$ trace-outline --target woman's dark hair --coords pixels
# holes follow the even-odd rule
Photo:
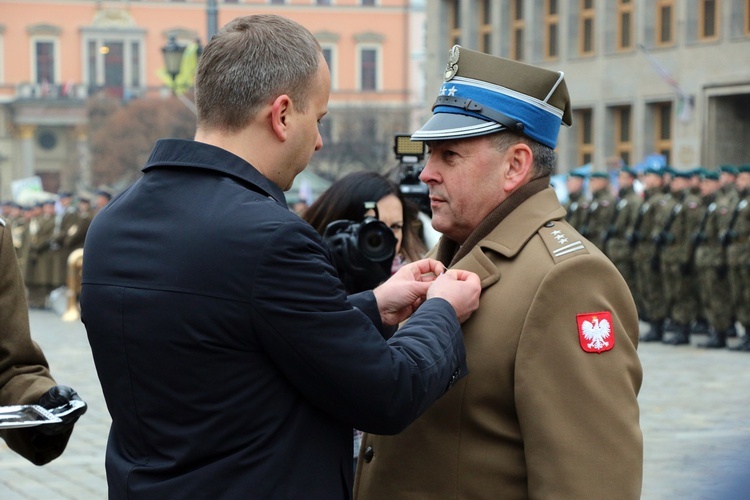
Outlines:
[[[410,260],[417,260],[421,258],[425,250],[423,245],[408,228],[414,227],[416,216],[416,212],[413,206],[406,201],[397,184],[379,173],[370,171],[361,171],[348,174],[332,184],[318,199],[303,212],[302,218],[312,225],[321,236],[330,222],[340,220],[363,221],[366,211],[365,202],[376,202],[384,197],[392,194],[398,197],[404,208],[404,228],[401,245],[401,252]]]

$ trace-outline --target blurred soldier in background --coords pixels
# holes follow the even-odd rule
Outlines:
[[[590,188],[592,195],[585,217],[585,221],[580,233],[604,252],[605,249],[605,242],[608,229],[615,215],[616,205],[614,195],[610,192],[609,175],[607,172],[594,172],[590,178]]]
[[[46,308],[46,298],[52,287],[52,272],[53,254],[51,248],[55,226],[55,201],[50,199],[41,203],[41,212],[31,220],[30,245],[26,274],[26,283],[29,293],[29,306],[33,308]]]
[[[667,344],[678,345],[689,344],[691,327],[697,316],[696,297],[692,291],[696,284],[690,265],[692,249],[694,228],[698,226],[703,215],[700,198],[690,192],[692,172],[673,172],[673,178],[670,184],[671,194],[671,210],[658,238],[661,249],[661,268],[668,313],[675,330],[674,336],[663,340]]]
[[[618,184],[619,188],[618,197],[605,240],[605,252],[618,269],[627,283],[633,296],[640,316],[644,308],[642,299],[636,285],[635,263],[633,257],[633,250],[630,244],[629,239],[632,235],[639,211],[643,201],[633,188],[633,183],[637,176],[636,171],[626,167],[618,172]]]
[[[56,212],[55,219],[55,224],[51,247],[53,253],[52,262],[51,278],[52,289],[65,285],[67,281],[67,261],[72,249],[65,244],[65,239],[68,233],[76,226],[78,217],[76,208],[73,204],[73,194],[69,192],[59,192],[58,199],[59,206]]]
[[[585,175],[579,172],[569,172],[566,182],[566,186],[568,191],[568,199],[564,206],[567,212],[566,219],[574,228],[579,229],[582,227],[585,215],[588,208],[588,202],[585,197],[584,190],[584,185]]]
[[[730,284],[736,319],[741,323],[744,329],[744,335],[739,345],[729,348],[733,350],[750,352],[750,206],[750,164],[746,164],[739,167],[735,182],[737,193],[737,202],[734,207],[728,228],[723,237],[723,241],[726,246],[727,260],[729,270]]]
[[[709,324],[709,336],[708,341],[699,345],[700,347],[715,348],[721,348],[726,346],[727,332],[732,323],[732,311],[729,291],[726,282],[727,269],[724,249],[720,240],[721,228],[721,220],[727,217],[729,210],[726,197],[720,195],[719,173],[715,171],[705,171],[701,185],[707,212],[696,237],[697,245],[695,256],[695,264],[698,271],[699,285],[704,313]]]
[[[644,187],[644,201],[640,208],[630,240],[634,253],[637,286],[644,305],[644,315],[641,319],[649,322],[649,330],[641,338],[642,342],[661,341],[663,337],[664,320],[666,316],[666,310],[663,298],[663,286],[661,276],[657,243],[651,238],[657,226],[656,216],[660,208],[666,204],[666,198],[664,192],[663,169],[648,168],[644,173],[642,180]]]

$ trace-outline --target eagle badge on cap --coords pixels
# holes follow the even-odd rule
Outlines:
[[[611,312],[607,311],[602,312],[579,314],[576,316],[578,328],[579,339],[581,347],[585,352],[594,353],[601,353],[612,349],[615,344],[615,337],[612,322]]]
[[[456,74],[458,70],[458,64],[460,53],[460,48],[458,45],[454,45],[450,52],[449,59],[444,75],[444,80],[447,81],[451,80]]]

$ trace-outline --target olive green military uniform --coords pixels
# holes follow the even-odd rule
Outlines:
[[[686,190],[672,195],[674,204],[668,220],[669,227],[663,227],[661,236],[662,244],[661,263],[665,294],[669,310],[669,314],[677,330],[675,336],[666,342],[677,345],[689,343],[690,328],[697,316],[697,303],[696,298],[692,291],[697,284],[690,262],[692,257],[693,235],[703,216],[702,204],[700,198]]]
[[[660,266],[659,261],[659,249],[652,237],[657,225],[657,214],[663,212],[667,202],[666,196],[661,189],[651,189],[644,192],[644,201],[640,208],[632,239],[635,244],[634,253],[637,286],[643,301],[645,316],[641,318],[648,320],[651,326],[650,331],[641,339],[645,341],[660,341],[663,337],[663,322],[666,316],[666,304],[664,300]]]
[[[571,193],[568,200],[565,205],[566,213],[566,219],[574,228],[579,229],[583,226],[588,209],[589,203],[582,191],[577,193]]]
[[[696,250],[695,259],[695,265],[698,271],[700,292],[703,305],[703,309],[710,326],[709,341],[701,346],[707,347],[724,347],[726,343],[726,335],[733,321],[733,309],[731,303],[731,297],[727,283],[727,277],[728,271],[725,252],[721,239],[722,229],[727,227],[730,211],[729,198],[719,192],[709,204],[704,233],[700,236],[701,241]]]
[[[608,229],[614,218],[616,207],[616,201],[614,196],[610,193],[609,188],[604,188],[592,194],[592,199],[589,204],[583,229],[582,234],[604,252],[605,246],[605,242]]]
[[[736,350],[750,351],[750,189],[738,193],[738,199],[733,209],[729,227],[723,238],[726,245],[726,253],[730,279],[730,285],[736,319],[744,326],[745,334],[740,346]],[[750,165],[746,169],[750,173]]]
[[[52,290],[53,255],[51,247],[54,231],[54,216],[43,214],[33,219],[30,223],[37,228],[30,233],[30,246],[26,274],[26,283],[29,293],[29,306],[34,307],[44,307],[47,294]]]
[[[605,248],[605,253],[619,270],[629,287],[636,303],[639,313],[643,311],[643,301],[636,285],[635,263],[633,257],[633,248],[631,244],[634,228],[643,199],[631,187],[619,190],[619,198],[615,205],[615,214],[608,229]]]
[[[59,218],[56,222],[52,246],[52,270],[51,285],[55,288],[67,284],[67,264],[68,258],[73,249],[66,242],[67,235],[77,229],[79,216],[75,207],[69,206],[63,213],[58,216]]]

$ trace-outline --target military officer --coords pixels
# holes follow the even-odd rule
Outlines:
[[[641,341],[662,341],[664,332],[664,320],[667,314],[663,293],[663,286],[659,258],[659,248],[654,236],[659,234],[661,230],[657,220],[657,214],[664,214],[668,199],[664,192],[663,169],[655,168],[647,168],[642,177],[642,182],[644,186],[644,201],[640,208],[630,240],[634,250],[634,256],[637,286],[643,301],[645,315],[640,318],[649,322],[649,330],[641,337]]]
[[[703,308],[709,324],[709,337],[707,342],[699,344],[699,347],[714,348],[725,348],[728,331],[733,322],[733,312],[730,295],[726,282],[728,268],[727,268],[725,251],[720,237],[724,221],[728,219],[730,211],[729,199],[720,188],[719,171],[706,171],[703,176],[702,187],[706,209],[705,219],[702,223],[702,230],[699,229],[697,240],[698,244],[695,254],[695,265],[698,271],[700,289]]]
[[[566,181],[566,185],[568,192],[568,199],[564,206],[567,212],[566,219],[572,226],[578,229],[582,227],[585,215],[588,209],[588,201],[585,196],[584,187],[586,176],[582,172],[574,171],[569,173]]]
[[[590,189],[592,194],[592,198],[589,204],[581,234],[585,236],[603,252],[608,229],[614,217],[616,208],[615,197],[610,191],[609,174],[606,172],[593,172],[590,177]]]
[[[746,164],[739,167],[735,182],[738,198],[733,210],[729,226],[723,237],[727,245],[727,261],[729,268],[730,283],[737,320],[742,324],[745,333],[738,346],[730,347],[731,350],[750,352],[750,205],[750,164]]]
[[[692,171],[673,171],[670,187],[671,193],[671,209],[662,227],[659,237],[661,248],[661,269],[669,316],[676,331],[673,337],[662,341],[674,345],[690,344],[691,327],[697,316],[696,298],[692,291],[696,284],[690,265],[694,228],[698,226],[703,215],[700,198],[690,192]]]
[[[634,189],[634,182],[637,177],[637,173],[629,167],[623,167],[618,173],[618,197],[613,215],[606,236],[605,252],[618,269],[628,285],[633,296],[640,315],[642,315],[644,309],[643,302],[636,285],[635,265],[633,257],[633,250],[628,239],[632,237],[634,228],[643,199]]]

